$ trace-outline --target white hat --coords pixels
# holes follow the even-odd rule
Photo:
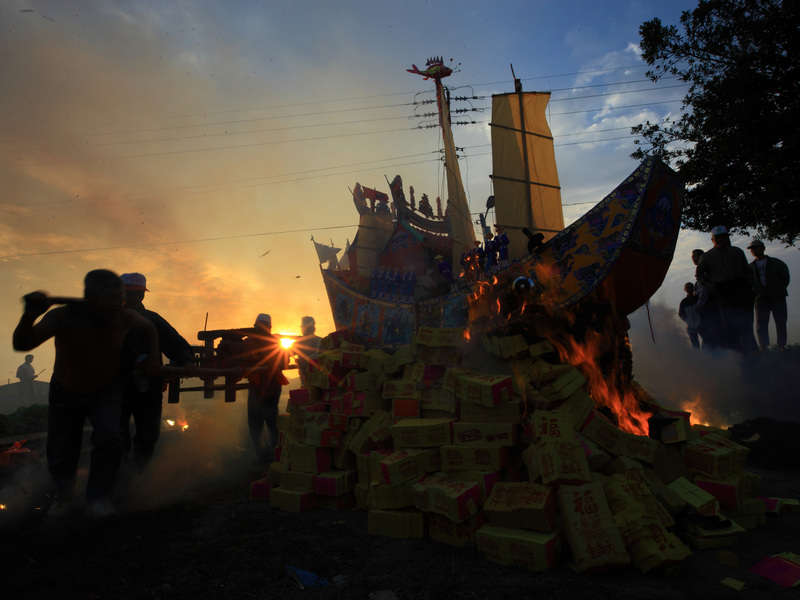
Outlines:
[[[256,326],[260,324],[266,327],[270,327],[271,329],[272,324],[271,315],[264,313],[262,313],[257,316],[255,323]]]
[[[137,291],[149,291],[146,286],[146,279],[144,275],[139,273],[123,273],[120,277],[121,282],[126,290]]]

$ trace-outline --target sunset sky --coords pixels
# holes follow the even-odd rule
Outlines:
[[[455,95],[478,98],[452,107],[480,109],[463,117],[477,123],[453,128],[472,213],[482,212],[491,193],[489,131],[491,94],[513,91],[510,63],[526,90],[552,90],[549,116],[556,143],[566,223],[576,219],[633,171],[631,126],[678,112],[687,88],[675,79],[648,83],[638,49],[640,23],[655,17],[676,24],[681,11],[697,5],[688,1],[526,1],[380,2],[108,1],[56,2],[8,0],[0,8],[0,182],[0,275],[0,317],[7,341],[0,350],[3,383],[12,380],[23,355],[11,349],[11,334],[21,314],[21,296],[33,290],[80,297],[84,273],[96,268],[145,273],[150,288],[144,304],[169,320],[193,344],[206,324],[209,329],[249,326],[259,312],[271,313],[275,330],[297,333],[302,315],[314,315],[321,336],[332,330],[332,318],[311,238],[343,248],[356,232],[357,216],[348,191],[356,182],[388,192],[387,180],[398,174],[420,194],[446,197],[438,155],[440,130],[420,128],[435,121],[422,115],[436,108],[412,103],[432,99],[432,82],[406,72],[414,63],[423,69],[428,56],[440,55],[459,67],[447,81]],[[653,302],[666,305],[665,318],[674,318],[684,283],[693,279],[690,249],[711,247],[708,234],[684,233],[671,270]],[[798,251],[768,243],[768,253],[786,259],[796,278],[790,289],[790,344],[800,336]],[[35,366],[48,381],[53,361],[52,341],[35,350]],[[746,246],[747,238],[733,237],[734,244]]]

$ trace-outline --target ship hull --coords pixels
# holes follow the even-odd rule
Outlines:
[[[408,345],[419,327],[465,327],[480,314],[485,314],[480,305],[488,286],[508,286],[521,277],[529,278],[536,292],[535,301],[554,311],[567,310],[600,288],[620,315],[628,315],[643,305],[661,286],[671,263],[678,237],[685,186],[674,171],[658,159],[649,158],[597,205],[550,240],[543,249],[513,262],[485,280],[465,285],[456,292],[419,302],[396,302],[373,298],[350,287],[337,277],[335,271],[322,270],[336,329],[350,329],[354,340],[369,346],[393,348]]]

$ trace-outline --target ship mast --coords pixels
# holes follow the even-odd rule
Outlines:
[[[450,122],[449,101],[446,89],[443,85],[441,79],[452,74],[452,69],[444,65],[441,57],[435,57],[428,60],[425,71],[420,71],[416,66],[408,72],[415,73],[434,80],[436,92],[439,121],[442,133],[445,155],[444,165],[447,179],[448,197],[448,205],[453,243],[452,265],[458,265],[464,246],[474,247],[475,236],[467,200],[463,184]]]

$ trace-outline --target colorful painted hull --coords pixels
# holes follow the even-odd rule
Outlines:
[[[514,261],[499,273],[497,279],[506,282],[526,276],[536,283],[541,292],[537,297],[555,311],[572,307],[602,284],[606,295],[621,314],[627,315],[639,308],[659,289],[670,266],[678,238],[685,186],[674,171],[658,159],[648,158],[629,177],[586,214],[551,239],[543,250]],[[355,340],[366,345],[392,348],[407,345],[419,327],[466,327],[470,319],[470,298],[474,299],[489,282],[474,283],[450,294],[415,303],[394,302],[373,298],[349,287],[332,272],[323,269],[322,273],[337,329],[352,329]]]

